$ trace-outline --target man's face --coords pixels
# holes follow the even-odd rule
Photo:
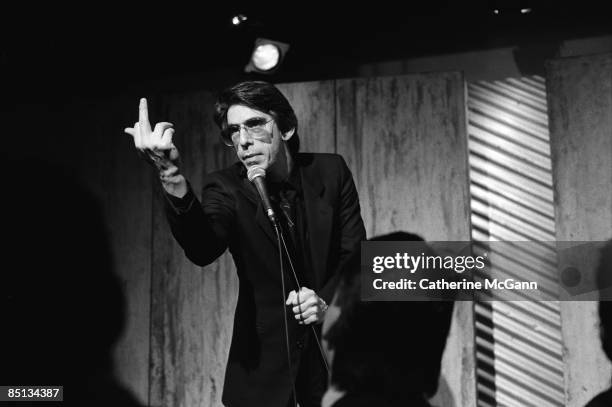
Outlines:
[[[271,115],[242,105],[233,105],[228,109],[227,116],[227,121],[228,127],[233,126],[252,123],[254,119],[262,119],[261,122],[272,120],[263,125],[262,132],[255,137],[248,134],[244,126],[239,130],[239,134],[232,139],[239,159],[247,168],[251,166],[256,165],[267,171],[280,161],[284,159],[285,153],[285,146],[283,140],[288,140],[293,132],[283,135],[278,128],[276,122]]]

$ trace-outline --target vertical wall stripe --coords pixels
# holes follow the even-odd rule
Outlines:
[[[550,242],[555,240],[553,192],[545,80],[541,76],[534,77],[468,84],[468,120],[472,238],[476,242],[476,249],[490,251],[491,273],[498,277],[531,276],[539,281],[549,301],[487,301],[486,296],[478,300],[475,307],[475,321],[477,380],[477,397],[479,406],[563,406],[564,394],[560,310],[556,297],[556,263],[547,259],[554,258]],[[488,241],[533,241],[534,245],[505,248],[503,253],[491,252]],[[518,300],[526,298],[516,295]]]

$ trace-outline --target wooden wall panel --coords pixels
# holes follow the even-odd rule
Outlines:
[[[457,74],[381,78],[368,80],[347,80],[338,82],[338,152],[346,158],[359,182],[359,194],[369,237],[395,230],[409,230],[420,235],[427,240],[469,239],[469,206],[464,94],[463,81]]]
[[[600,241],[612,238],[612,54],[555,60],[548,65],[548,84],[550,127],[556,211],[556,227],[557,241]],[[610,363],[601,349],[598,323],[597,302],[565,302],[561,304],[563,336],[565,346],[566,402],[568,406],[582,406],[596,394],[609,386],[612,372]]]
[[[150,295],[151,243],[152,219],[151,208],[152,186],[150,170],[135,158],[132,137],[123,132],[122,119],[132,118],[137,112],[137,107],[131,99],[129,104],[123,101],[115,105],[118,109],[113,116],[119,119],[101,135],[106,140],[115,140],[116,149],[112,159],[103,156],[102,160],[109,159],[111,171],[103,176],[109,175],[108,181],[112,184],[107,187],[107,211],[112,240],[112,248],[116,262],[116,271],[122,281],[126,303],[126,327],[123,335],[115,350],[116,372],[119,379],[143,402],[148,402],[149,379],[148,375],[150,332]],[[107,120],[108,111],[102,111],[102,120]]]
[[[323,81],[321,82],[309,82],[289,84],[281,84],[277,86],[288,99],[298,118],[298,132],[300,136],[300,151],[307,152],[335,152],[335,138],[334,85],[334,81]]]
[[[353,173],[357,186],[368,237],[401,230],[416,233],[428,240],[470,240],[470,219],[468,187],[467,144],[465,113],[465,90],[462,76],[457,73],[366,79],[350,79],[337,82],[337,138],[338,152],[344,156]],[[438,393],[434,401],[435,405],[452,406],[475,405],[472,302],[457,303],[443,362],[443,371]]]
[[[83,184],[92,191],[102,206],[114,260],[114,272],[120,280],[126,305],[124,330],[114,349],[115,372],[118,380],[143,403],[148,404],[149,376],[149,317],[150,295],[151,239],[151,203],[152,193],[151,170],[136,154],[131,137],[123,132],[124,128],[132,125],[138,116],[138,99],[123,99],[92,102],[82,100],[68,107],[65,114],[73,119],[66,122],[72,127],[59,136],[61,140],[53,146],[59,150],[47,152],[50,156],[75,170]]]
[[[227,253],[209,266],[201,268],[193,264],[185,257],[182,249],[173,239],[163,212],[161,190],[158,185],[154,207],[152,311],[151,406],[191,406],[196,405],[221,406],[221,396],[226,363],[232,331],[232,324],[238,285],[233,262]],[[203,176],[208,172],[225,167],[233,155],[231,149],[220,143],[218,132],[212,120],[213,95],[207,93],[165,95],[157,104],[159,113],[151,116],[153,121],[169,121],[175,124],[175,143],[181,155],[183,172],[198,196],[200,196]]]

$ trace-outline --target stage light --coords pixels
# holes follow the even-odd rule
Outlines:
[[[493,13],[497,15],[501,12],[497,9],[494,9],[493,12]]]
[[[247,18],[246,16],[242,14],[235,15],[237,16],[232,17],[232,23],[234,26],[238,26],[239,25],[243,22],[247,20]]]
[[[255,50],[253,54],[252,59],[254,66],[260,70],[267,71],[277,66],[280,57],[280,53],[279,48],[272,44],[264,44],[258,46]]]
[[[245,72],[255,72],[265,74],[270,74],[276,71],[283,60],[284,56],[289,49],[289,45],[281,42],[260,38],[255,41],[255,46],[250,61],[245,67]]]
[[[531,8],[524,8],[520,10],[521,14],[526,14],[531,12],[532,11]]]

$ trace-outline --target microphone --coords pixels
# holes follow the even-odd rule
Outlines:
[[[273,225],[277,224],[276,218],[270,202],[265,183],[265,170],[258,166],[253,166],[248,169],[247,174],[248,180],[254,184],[259,194],[263,204],[266,213]]]

